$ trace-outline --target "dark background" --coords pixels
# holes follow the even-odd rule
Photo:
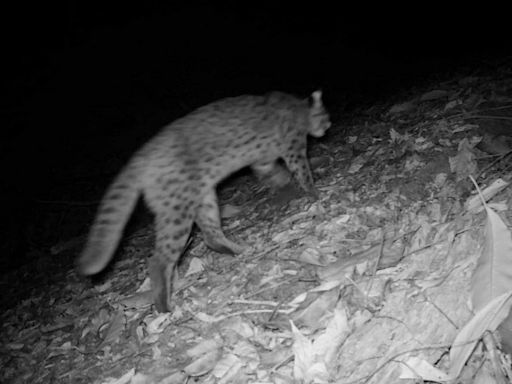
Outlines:
[[[446,7],[424,2],[411,3],[414,7],[376,8],[372,3],[362,3],[358,10],[341,3],[229,2],[217,3],[144,1],[136,4],[128,2],[59,1],[55,2],[17,3],[1,12],[2,88],[0,152],[3,217],[0,221],[1,242],[1,266],[4,270],[18,266],[46,251],[54,244],[84,232],[92,217],[95,205],[107,184],[134,150],[163,125],[199,106],[219,98],[248,93],[261,93],[276,89],[305,96],[319,86],[324,90],[325,100],[334,117],[341,112],[348,114],[355,108],[395,97],[408,88],[450,78],[455,73],[476,74],[490,70],[509,55],[510,33],[505,9],[475,9],[470,16],[459,9],[449,11]]]

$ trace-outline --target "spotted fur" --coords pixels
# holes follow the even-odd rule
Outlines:
[[[125,226],[141,194],[150,210],[155,214],[156,242],[154,253],[149,262],[149,272],[157,311],[163,312],[171,309],[172,278],[175,266],[185,246],[194,221],[201,230],[204,241],[208,247],[220,252],[238,254],[245,248],[227,239],[222,231],[215,186],[227,176],[246,166],[250,166],[259,176],[274,175],[278,166],[276,162],[281,157],[303,190],[315,197],[319,196],[313,181],[306,154],[307,134],[320,138],[330,126],[329,116],[322,103],[320,91],[315,91],[309,100],[302,100],[287,94],[275,92],[262,96],[247,95],[219,100],[200,108],[168,125],[136,152],[108,189],[101,203],[84,249],[77,261],[79,273],[86,275],[96,274],[106,267],[116,250]]]

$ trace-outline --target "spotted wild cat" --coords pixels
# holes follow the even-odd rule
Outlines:
[[[274,92],[261,96],[246,95],[223,99],[201,107],[168,125],[137,151],[111,184],[102,200],[83,252],[76,262],[80,273],[86,275],[96,274],[106,267],[117,247],[125,226],[141,194],[150,210],[155,214],[156,240],[154,254],[149,261],[149,271],[156,308],[161,312],[169,311],[171,307],[172,279],[175,266],[187,242],[193,223],[197,224],[201,231],[206,245],[216,251],[235,254],[241,253],[245,248],[227,239],[222,231],[216,192],[216,185],[227,176],[246,166],[250,166],[261,177],[274,174],[278,167],[277,160],[281,157],[302,188],[317,199],[318,193],[314,186],[306,154],[307,135],[321,137],[330,126],[329,116],[323,105],[320,91],[315,91],[309,99],[303,100],[284,93]]]

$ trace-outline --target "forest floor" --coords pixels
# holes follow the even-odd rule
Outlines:
[[[506,355],[499,352],[489,359],[489,343],[458,354],[451,347],[460,330],[475,316],[470,301],[477,310],[495,297],[481,297],[492,280],[501,279],[510,290],[510,280],[494,271],[473,276],[477,264],[493,264],[509,272],[500,251],[506,253],[510,236],[507,224],[511,217],[512,191],[508,186],[512,173],[512,69],[502,66],[491,72],[457,76],[448,81],[426,85],[349,114],[331,106],[333,126],[322,140],[311,140],[310,160],[321,198],[313,203],[293,188],[273,195],[250,174],[240,174],[222,185],[219,192],[224,229],[228,236],[252,245],[244,254],[234,257],[207,250],[196,231],[179,267],[174,292],[175,310],[170,314],[159,314],[151,307],[146,267],[153,245],[153,226],[148,218],[125,236],[114,263],[94,281],[77,276],[69,267],[51,271],[45,261],[66,255],[71,259],[79,253],[84,236],[57,244],[29,270],[17,271],[2,278],[2,292],[8,305],[1,315],[0,381],[4,383],[250,383],[392,383],[401,375],[439,382],[456,373],[461,383],[499,377],[499,369],[507,370]],[[469,175],[475,179],[492,208],[483,209]],[[489,209],[502,219],[491,220]],[[478,340],[483,332],[471,334]]]

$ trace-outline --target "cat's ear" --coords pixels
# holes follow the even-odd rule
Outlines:
[[[315,108],[319,108],[323,106],[322,101],[322,89],[321,91],[320,89],[315,91],[311,94],[310,101],[311,107]]]

